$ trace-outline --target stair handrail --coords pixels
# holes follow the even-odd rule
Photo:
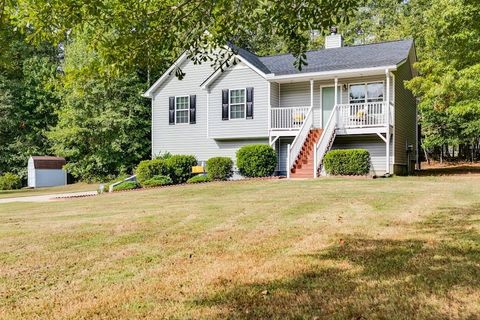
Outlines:
[[[314,108],[310,107],[307,113],[303,123],[299,130],[299,131],[288,150],[287,165],[287,172],[291,172],[290,171],[297,158],[306,139],[310,131],[313,126],[313,109]]]
[[[317,174],[320,164],[322,164],[324,155],[328,151],[329,145],[330,140],[335,133],[337,127],[337,123],[338,105],[335,105],[328,120],[320,137],[318,141],[315,146],[314,157],[314,177],[318,176]]]

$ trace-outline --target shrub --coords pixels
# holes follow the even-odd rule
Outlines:
[[[160,175],[158,175],[151,178],[152,179],[145,180],[142,184],[142,186],[147,187],[153,187],[160,186],[169,185],[173,183],[171,178],[168,176]]]
[[[367,175],[370,171],[370,155],[368,151],[363,149],[350,149],[348,150],[333,150],[328,152],[325,156],[323,162],[325,169],[328,174],[335,175]]]
[[[153,160],[149,160],[141,161],[135,170],[136,177],[138,181],[142,184],[146,181],[156,176],[161,175],[169,175],[169,169],[166,160],[162,159],[155,159]]]
[[[197,175],[187,180],[187,183],[190,184],[201,183],[213,181],[207,176],[205,175]]]
[[[215,158],[210,158],[207,162],[206,166],[207,172],[208,177],[212,180],[226,180],[232,176],[232,172],[233,162],[230,157],[213,157]]]
[[[12,173],[6,173],[0,176],[0,190],[7,190],[20,189],[22,186],[22,182],[21,177]]]
[[[197,165],[197,161],[195,157],[190,155],[173,155],[168,158],[164,160],[156,160],[159,161],[163,161],[167,164],[168,170],[168,175],[172,180],[174,184],[183,183],[187,181],[192,175],[192,167]],[[166,175],[163,173],[159,173],[156,175],[161,174]]]
[[[237,152],[237,166],[243,176],[250,177],[263,177],[270,176],[274,173],[277,163],[277,157],[274,149],[267,145],[260,144],[256,145],[248,145],[241,148]]]
[[[117,191],[130,190],[136,189],[140,187],[139,183],[134,181],[125,181],[120,184],[113,187],[113,191]]]

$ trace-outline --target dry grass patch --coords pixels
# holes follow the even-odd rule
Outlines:
[[[299,318],[376,319],[435,319],[476,318],[480,312],[480,203],[479,176],[456,176],[452,177],[415,177],[372,180],[328,179],[297,181],[266,181],[221,183],[100,196],[93,198],[44,203],[0,204],[0,318],[140,318],[271,319]]]

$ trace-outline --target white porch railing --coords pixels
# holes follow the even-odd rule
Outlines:
[[[330,149],[336,134],[336,131],[340,107],[342,106],[338,105],[333,108],[333,109],[325,127],[319,140],[315,147],[314,156],[314,175],[315,179],[318,175],[319,166],[323,163],[323,159],[327,151]]]
[[[389,103],[385,102],[368,102],[370,103],[347,104],[341,104],[337,105],[339,114],[337,128],[357,128],[381,126],[386,126],[390,118],[390,123],[392,123],[391,110],[392,109]],[[389,117],[386,112],[391,112]]]
[[[313,111],[311,107],[308,107],[308,110],[306,114],[303,122],[299,130],[299,131],[291,145],[288,146],[287,159],[287,177],[290,178],[290,171],[301,150],[304,143],[309,134],[309,133],[313,126]]]
[[[271,109],[271,130],[299,130],[302,126],[304,122],[307,117],[308,112],[311,110],[311,106],[301,106],[297,107],[279,107]]]

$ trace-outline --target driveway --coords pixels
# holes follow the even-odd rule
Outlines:
[[[62,193],[44,195],[32,196],[18,197],[6,198],[0,199],[0,203],[25,202],[46,202],[63,198],[79,197],[83,197],[97,195],[97,191],[87,191],[85,192]]]

